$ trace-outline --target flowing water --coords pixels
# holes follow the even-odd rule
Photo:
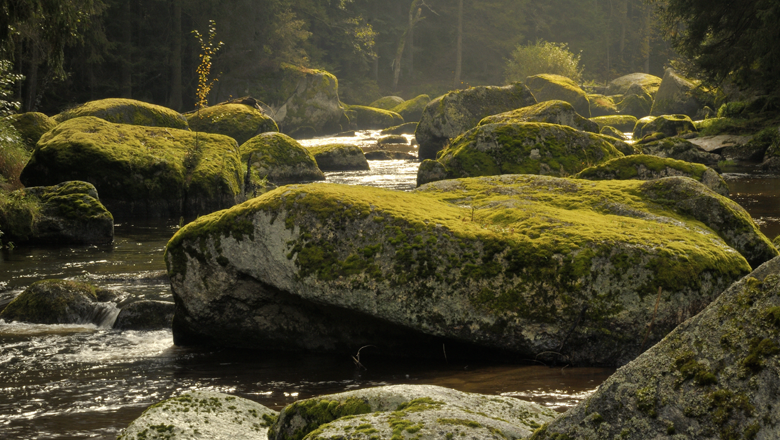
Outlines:
[[[512,396],[545,404],[562,412],[594,391],[614,370],[598,368],[552,368],[542,365],[507,365],[403,359],[364,359],[365,370],[356,366],[350,357],[289,353],[275,353],[174,347],[171,331],[119,331],[88,325],[35,325],[0,322],[0,439],[50,439],[112,438],[150,404],[187,390],[209,389],[247,397],[277,410],[299,398],[385,384],[436,384],[465,391]],[[140,298],[172,300],[162,257],[165,244],[178,228],[174,222],[127,221],[116,225],[114,243],[106,246],[22,247],[2,251],[0,262],[0,308],[33,281],[50,278],[85,280],[118,292],[120,305]],[[780,233],[780,179],[747,172],[726,174],[736,200],[748,208],[771,238]],[[371,171],[326,173],[328,182],[379,186],[399,190],[414,189],[418,162],[411,160],[388,161],[370,161]],[[377,132],[335,139],[372,148]],[[335,141],[331,138],[307,141],[307,145]]]

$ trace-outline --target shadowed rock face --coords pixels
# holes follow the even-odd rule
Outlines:
[[[751,267],[730,244],[768,242],[742,209],[689,178],[669,178],[656,181],[584,181],[527,175],[506,175],[497,177],[440,181],[408,193],[353,186],[318,184],[282,187],[231,209],[202,217],[181,229],[168,244],[165,256],[176,304],[173,328],[177,345],[213,344],[257,348],[353,352],[362,345],[376,345],[382,353],[440,351],[441,342],[468,344],[522,358],[539,358],[576,364],[621,365],[701,309]],[[708,210],[712,217],[694,217],[685,210]],[[653,310],[661,290],[658,312]],[[666,206],[676,199],[681,206]]]
[[[536,440],[566,438],[603,440],[616,438],[635,439],[671,438],[690,439],[717,438],[742,438],[763,439],[778,438],[780,415],[776,408],[780,387],[780,345],[777,340],[780,329],[780,258],[775,258],[734,284],[703,311],[677,328],[659,343],[609,378],[594,395],[537,432],[532,438]]]

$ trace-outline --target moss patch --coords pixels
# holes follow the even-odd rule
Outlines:
[[[157,127],[165,127],[187,130],[188,126],[186,118],[173,110],[160,106],[130,99],[116,98],[109,98],[95,101],[91,101],[56,115],[54,119],[58,124],[74,118],[89,116],[93,116],[113,123]]]
[[[395,106],[390,109],[388,109],[399,114],[400,114],[404,121],[411,122],[416,122],[420,120],[422,116],[422,113],[425,107],[432,99],[427,95],[423,94]]]
[[[357,129],[382,129],[399,125],[405,122],[403,117],[399,114],[393,111],[380,109],[364,106],[354,105],[346,106],[351,113],[352,111],[355,117],[350,120],[356,124]]]
[[[313,180],[324,180],[324,176],[318,166],[312,152],[290,137],[281,133],[264,133],[253,138],[241,145],[240,150],[242,163],[249,163],[249,168],[255,172],[259,179],[265,178],[274,183],[286,183]]]
[[[228,103],[205,108],[187,115],[190,128],[195,131],[225,135],[233,138],[240,145],[247,141],[255,135],[266,132],[279,132],[278,126],[271,117],[265,115],[262,111],[247,105],[235,103]]]
[[[590,118],[590,120],[598,124],[599,128],[603,128],[605,126],[610,126],[620,130],[623,132],[631,132],[636,124],[637,118],[630,115],[614,115],[612,116],[603,116]]]
[[[32,151],[42,135],[54,128],[58,124],[55,120],[42,113],[34,112],[26,113],[11,115],[11,123],[17,130],[28,150]]]

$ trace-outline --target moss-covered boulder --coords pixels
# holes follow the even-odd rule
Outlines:
[[[599,94],[588,94],[587,97],[590,104],[591,117],[595,117],[613,115],[617,115],[619,111],[614,101],[610,97]]]
[[[155,404],[146,409],[143,414],[118,434],[117,440],[134,440],[149,439],[184,440],[199,438],[214,440],[267,439],[268,427],[277,419],[278,413],[260,404],[247,399],[213,391],[195,390],[176,396]]]
[[[453,141],[451,145],[444,149],[437,160],[445,167],[447,179],[506,174],[534,174],[564,176],[574,174],[585,168],[623,155],[607,140],[597,135],[580,131],[566,126],[543,123],[517,123],[485,124],[467,132]]]
[[[591,118],[590,120],[597,123],[600,129],[606,126],[611,126],[623,132],[632,132],[637,122],[637,118],[630,115],[612,115],[610,116],[604,116]]]
[[[186,115],[191,129],[195,131],[225,135],[234,139],[240,145],[256,135],[266,132],[279,132],[277,124],[259,108],[245,104],[229,102],[201,109]]]
[[[615,179],[624,180],[628,179],[651,180],[672,176],[684,176],[699,181],[720,195],[729,196],[729,187],[720,175],[713,169],[700,164],[695,164],[677,160],[647,155],[635,155],[626,157],[613,159],[600,165],[588,168],[573,176],[578,179],[599,180],[611,180]]]
[[[653,103],[653,99],[650,93],[644,88],[637,84],[635,84],[630,86],[624,97],[617,105],[617,109],[621,114],[634,116],[640,118],[650,115]]]
[[[387,110],[391,110],[398,105],[403,103],[404,99],[400,97],[396,96],[385,96],[374,101],[367,105],[369,107]]]
[[[422,116],[423,111],[426,106],[431,100],[430,95],[423,94],[397,105],[390,109],[391,110],[401,115],[406,122],[419,122]]]
[[[641,127],[639,132],[640,136],[636,141],[649,134],[660,134],[664,137],[673,137],[697,132],[693,122],[687,115],[664,115],[650,119]]]
[[[351,105],[347,107],[350,114],[350,120],[357,130],[382,129],[390,127],[397,126],[405,122],[402,116],[392,111],[364,106],[355,105]]]
[[[156,127],[166,127],[187,130],[188,126],[187,119],[181,114],[168,108],[131,99],[117,98],[108,98],[89,102],[63,112],[52,117],[58,124],[75,118],[89,116],[96,117],[112,123]]]
[[[625,95],[631,86],[638,85],[643,88],[652,96],[656,94],[662,82],[662,78],[652,75],[644,73],[632,73],[615,79],[611,81],[607,89],[607,95]]]
[[[408,122],[397,126],[391,127],[381,130],[380,134],[385,135],[414,134],[417,128],[418,124],[417,122]]]
[[[499,87],[492,86],[482,87],[474,87],[463,90],[452,91],[431,101],[425,108],[415,134],[419,147],[419,154],[421,159],[435,159],[437,152],[452,140],[474,127],[485,117],[536,104],[536,100],[528,88],[520,84],[514,84],[509,86]]]
[[[603,126],[599,132],[600,134],[614,138],[623,141],[627,140],[624,133],[611,126]]]
[[[124,330],[139,330],[143,331],[169,329],[170,330],[174,312],[174,303],[169,301],[141,300],[126,305],[121,308],[113,325],[113,329]]]
[[[726,242],[747,243],[748,230],[768,243],[742,208],[691,179],[674,177],[652,181],[591,181],[528,175],[503,176],[437,181],[410,193],[366,187],[329,184],[296,185],[279,188],[231,209],[201,217],[178,231],[166,247],[165,258],[177,307],[173,327],[175,344],[334,351],[353,355],[356,346],[375,345],[385,355],[430,356],[446,344],[448,357],[488,356],[484,351],[498,349],[503,360],[516,356],[576,364],[621,365],[701,309],[735,280],[751,271],[748,262]]]
[[[418,169],[417,180],[417,186],[421,186],[433,182],[447,179],[448,173],[444,165],[440,161],[429,159],[423,160]]]
[[[40,324],[80,324],[111,325],[118,311],[114,303],[103,301],[106,297],[112,297],[111,293],[87,283],[64,280],[42,280],[32,284],[11,302],[6,307],[0,314],[0,318],[8,322],[16,321]]]
[[[81,180],[95,184],[103,203],[115,217],[164,217],[177,218],[183,215],[198,215],[234,205],[242,191],[242,170],[236,142],[227,136],[156,127],[145,127],[112,123],[93,117],[83,117],[65,121],[42,137],[30,160],[21,174],[21,181],[27,186],[44,186],[72,180]]]
[[[325,180],[325,176],[319,168],[312,152],[290,137],[284,134],[271,132],[257,135],[240,146],[241,160],[249,171],[249,180],[260,179],[265,179],[275,184],[282,184],[309,181]]]
[[[643,128],[657,117],[651,116],[647,116],[637,120],[633,128],[633,140],[639,140],[646,135],[653,133],[651,132],[645,132]]]
[[[328,72],[319,70],[302,69],[299,73],[300,78],[292,94],[279,108],[276,112],[274,118],[282,132],[293,136],[307,134],[312,135],[336,133],[349,128],[343,124],[345,118],[345,110],[339,99],[337,78]]]
[[[15,114],[11,116],[11,124],[15,127],[28,150],[32,151],[42,135],[54,128],[58,124],[55,120],[42,113],[36,112],[26,112],[28,113]]]
[[[704,106],[712,104],[714,100],[708,93],[699,88],[699,85],[679,75],[672,69],[667,69],[665,73],[661,84],[655,97],[650,115],[656,116],[676,114],[683,114],[693,118],[699,113]]]
[[[551,74],[542,74],[529,77],[524,82],[532,92],[538,102],[553,100],[562,100],[570,103],[580,115],[587,118],[591,118],[590,104],[586,93],[572,80],[563,76]]]
[[[703,439],[728,438],[765,439],[777,437],[780,414],[776,411],[777,393],[780,386],[780,345],[777,340],[780,329],[780,259],[775,258],[733,285],[703,311],[677,328],[659,343],[605,381],[593,395],[534,434],[534,440],[577,439],[611,440],[615,438],[638,440],[657,438]]]
[[[716,166],[722,160],[722,156],[704,151],[699,148],[687,140],[679,138],[663,138],[663,139],[648,141],[638,146],[644,154],[665,158],[669,158],[706,165],[712,167]]]
[[[401,135],[385,135],[377,139],[377,144],[381,146],[381,145],[392,144],[400,144],[409,145],[409,140],[405,136]]]
[[[369,165],[363,152],[358,146],[350,144],[329,144],[310,148],[309,149],[316,161],[316,163],[320,170],[326,171],[370,170]]]
[[[3,233],[3,239],[18,244],[27,243],[50,244],[104,244],[113,242],[114,230],[114,220],[112,215],[99,200],[95,187],[90,183],[79,181],[69,181],[54,186],[44,187],[28,187],[6,194],[0,195],[0,229]]]
[[[550,100],[526,107],[503,113],[486,117],[479,122],[478,126],[499,123],[538,122],[568,126],[578,130],[594,133],[598,133],[599,129],[598,124],[579,115],[575,110],[572,105],[567,102],[558,100]]]
[[[408,435],[421,440],[460,438],[521,438],[531,434],[534,429],[552,420],[556,413],[540,405],[508,397],[468,393],[431,385],[390,385],[316,397],[295,402],[282,410],[277,421],[269,431],[268,440],[321,439],[343,439],[346,432],[350,438],[366,440],[387,440],[403,438]]]

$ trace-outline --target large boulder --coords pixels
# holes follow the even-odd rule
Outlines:
[[[204,108],[186,115],[191,129],[195,131],[225,135],[234,139],[240,145],[256,135],[266,132],[279,132],[278,126],[271,117],[267,116],[260,107],[234,102],[228,102],[221,104]]]
[[[637,122],[637,118],[630,115],[612,115],[610,116],[604,116],[591,118],[590,120],[598,124],[599,128],[603,128],[605,126],[611,126],[625,133],[628,132],[632,132]]]
[[[635,140],[639,140],[643,137],[649,135],[657,135],[658,138],[665,137],[673,137],[697,132],[693,122],[688,116],[677,114],[675,115],[665,115],[649,119],[639,130],[639,137]]]
[[[619,113],[619,111],[614,101],[609,97],[599,94],[588,94],[587,97],[590,104],[591,117],[595,117],[611,115],[615,115]]]
[[[676,73],[673,69],[667,69],[665,73],[661,84],[655,96],[652,108],[650,114],[654,116],[677,114],[684,114],[694,119],[705,105],[712,104],[713,99],[705,92],[699,89],[698,85]]]
[[[242,191],[242,170],[236,142],[227,136],[156,127],[145,127],[112,123],[93,117],[83,117],[65,121],[42,137],[19,179],[27,186],[44,186],[72,180],[81,180],[95,184],[103,203],[115,217],[160,217],[177,218],[183,215],[202,214],[234,205]]]
[[[419,122],[422,116],[423,111],[426,106],[431,100],[430,95],[423,94],[397,105],[390,109],[391,110],[401,115],[406,122]]]
[[[24,188],[13,192],[6,198],[5,203],[0,202],[0,224],[5,240],[13,240],[16,244],[27,243],[56,244],[104,244],[113,242],[114,230],[114,220],[112,215],[99,200],[95,187],[90,183],[79,181],[69,181],[54,186]]]
[[[634,140],[641,140],[644,136],[653,133],[649,131],[644,131],[644,127],[655,119],[657,117],[651,116],[647,116],[637,120],[633,128],[632,133]]]
[[[369,165],[363,152],[360,147],[350,144],[328,144],[309,148],[316,161],[318,167],[323,171],[339,171],[362,170],[370,170]]]
[[[135,420],[118,434],[117,440],[137,440],[146,439],[187,440],[195,438],[214,440],[266,439],[269,426],[277,420],[278,413],[262,405],[247,399],[213,391],[195,390],[168,399],[150,406]]]
[[[482,125],[467,132],[453,141],[440,155],[438,161],[445,167],[447,179],[507,174],[536,174],[562,176],[574,174],[585,168],[623,155],[612,144],[599,135],[583,132],[566,126],[543,123],[499,123]],[[418,186],[428,182],[418,178]]]
[[[32,284],[11,302],[6,307],[0,314],[0,319],[8,321],[17,321],[40,324],[92,324],[110,327],[119,311],[114,303],[104,300],[113,297],[112,293],[87,283],[64,280],[42,280]]]
[[[377,108],[379,109],[390,110],[394,107],[404,102],[403,98],[396,96],[385,96],[374,101],[369,104],[368,103],[368,107]]]
[[[621,114],[635,116],[633,117],[641,118],[650,115],[653,103],[653,99],[650,93],[644,88],[637,84],[632,84],[621,101],[617,105],[617,109]]]
[[[499,114],[486,117],[479,122],[478,126],[499,123],[528,122],[540,122],[568,126],[581,131],[595,133],[599,132],[598,124],[579,115],[575,110],[572,105],[567,102],[558,100],[551,100],[538,103],[534,105]]]
[[[318,167],[315,158],[309,150],[293,139],[282,133],[269,132],[257,135],[240,146],[241,160],[246,165],[248,172],[248,180],[256,185],[252,178],[265,179],[274,184],[283,184],[307,181],[325,180],[325,176]]]
[[[614,138],[618,140],[625,141],[626,137],[623,132],[613,127],[609,126],[603,126],[599,132],[599,134],[607,136]]]
[[[167,301],[145,300],[141,300],[123,306],[119,312],[113,326],[114,329],[123,330],[153,330],[170,329],[175,307],[173,302]]]
[[[335,76],[325,71],[305,69],[299,73],[300,78],[292,94],[277,110],[274,117],[282,132],[290,135],[335,133],[347,128],[342,124],[345,112],[338,95],[338,81]]]
[[[677,328],[659,343],[605,381],[592,396],[535,433],[533,440],[574,439],[612,440],[616,438],[634,440],[669,438],[674,439],[771,439],[780,437],[780,414],[777,410],[777,397],[780,392],[780,345],[777,340],[780,329],[780,258],[775,258],[730,287],[703,311]]]
[[[646,180],[655,180],[661,178],[673,176],[682,176],[691,178],[700,182],[718,194],[729,197],[729,186],[716,171],[706,166],[672,159],[640,154],[614,159],[593,167],[588,168],[575,175],[573,178],[593,180],[625,180],[629,179]]]
[[[687,140],[674,137],[645,142],[638,146],[644,154],[665,158],[669,158],[688,162],[701,164],[712,167],[717,166],[722,159],[722,156],[704,151],[699,148]]]
[[[581,89],[573,80],[563,76],[551,74],[540,74],[526,78],[525,83],[532,92],[538,102],[553,100],[560,100],[568,102],[572,105],[579,114],[587,118],[591,118],[590,104],[586,92]]]
[[[625,95],[631,86],[638,85],[646,90],[650,95],[654,96],[657,92],[662,82],[662,78],[653,75],[642,73],[632,73],[615,79],[611,81],[607,89],[607,95]]]
[[[112,123],[156,127],[166,127],[187,130],[188,126],[187,119],[181,114],[168,108],[131,99],[117,98],[108,98],[85,103],[54,116],[53,118],[58,124],[74,118],[89,116],[96,117]]]
[[[390,385],[316,397],[295,402],[282,410],[277,421],[269,431],[268,440],[325,439],[343,439],[346,432],[351,439],[370,440],[404,439],[407,434],[421,440],[460,438],[497,439],[517,439],[530,435],[533,430],[552,420],[556,413],[540,405],[509,397],[468,393],[431,385]]]
[[[509,86],[499,87],[492,86],[480,87],[474,87],[463,90],[452,91],[431,101],[425,108],[415,134],[419,147],[419,155],[421,159],[434,159],[439,151],[452,140],[474,127],[485,117],[497,114],[538,103],[529,89],[521,84],[514,84]]]
[[[397,126],[404,123],[403,117],[399,114],[393,111],[357,105],[351,105],[347,107],[351,123],[355,128],[360,130],[383,129],[390,127]]]
[[[36,112],[26,112],[28,113],[15,114],[11,116],[11,124],[15,127],[28,150],[32,152],[42,135],[54,128],[58,124],[55,120],[42,113]]]
[[[266,349],[332,351],[353,355],[362,345],[374,345],[384,355],[435,356],[445,343],[448,357],[487,357],[491,352],[505,360],[513,356],[583,365],[622,365],[701,309],[737,279],[751,271],[747,260],[726,242],[736,245],[766,241],[743,208],[690,179],[675,177],[651,181],[588,181],[529,175],[504,176],[438,181],[410,193],[375,188],[330,184],[293,185],[280,188],[230,209],[201,217],[178,231],[166,247],[165,258],[176,304],[173,333],[177,345],[213,345]],[[659,288],[663,299],[655,310]],[[695,218],[696,209],[709,211]]]

